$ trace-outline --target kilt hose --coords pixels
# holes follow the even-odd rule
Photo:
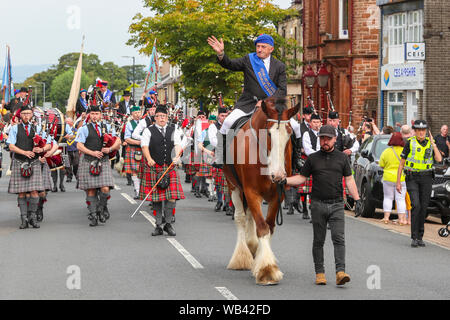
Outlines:
[[[109,186],[112,190],[114,187],[114,182],[110,162],[108,156],[103,157],[101,160],[101,173],[97,176],[92,175],[90,172],[90,163],[92,158],[90,157],[87,159],[83,153],[80,159],[80,165],[78,171],[78,188],[82,190],[95,189]]]
[[[176,200],[185,199],[184,192],[183,192],[179,176],[177,173],[176,169],[172,169],[165,174],[169,176],[170,182],[169,186],[165,190],[157,187],[147,199],[147,201],[158,202],[169,200]],[[151,167],[145,164],[144,170],[144,174],[143,179],[141,179],[139,194],[140,200],[144,200],[147,195],[151,190],[158,180],[158,174],[165,171],[168,167],[168,165],[161,166],[157,164]]]
[[[21,162],[15,159],[12,160],[11,175],[9,183],[8,193],[16,194],[29,192],[36,191],[41,191],[46,189],[45,181],[46,177],[44,176],[40,161],[36,160],[32,162],[32,168],[33,172],[31,177],[26,178],[21,175],[21,169],[20,171]]]
[[[135,160],[135,155],[137,151],[143,152],[141,148],[137,146],[136,147],[132,147],[127,145],[125,150],[123,172],[127,173],[128,174],[138,174],[140,169],[141,162]],[[142,154],[142,158],[144,158],[143,156]]]

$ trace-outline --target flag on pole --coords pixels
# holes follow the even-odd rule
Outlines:
[[[74,76],[70,93],[66,110],[66,114],[70,117],[74,118],[76,110],[76,105],[79,95],[81,81],[82,69],[82,59],[83,55],[84,45],[85,36],[83,36],[83,39],[79,58],[76,70],[74,73]]]
[[[12,80],[12,72],[11,65],[10,50],[9,46],[7,46],[7,50],[5,64],[2,81],[2,94],[3,98],[5,101],[5,103],[9,103],[14,92],[14,86]]]
[[[161,77],[159,67],[159,59],[156,46],[156,39],[155,39],[150,60],[150,62],[146,79],[146,85],[145,83],[144,93],[149,88],[151,88],[158,84],[161,80]]]

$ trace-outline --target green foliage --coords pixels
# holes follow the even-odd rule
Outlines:
[[[59,75],[52,81],[49,96],[54,106],[58,105],[59,109],[64,113],[70,93],[71,88],[74,75],[74,70],[70,69],[65,71]],[[81,87],[84,88],[88,87],[95,79],[90,78],[83,70],[81,77]]]
[[[157,14],[153,17],[144,17],[140,14],[136,15],[129,29],[131,36],[128,44],[139,48],[140,52],[150,56],[155,37],[157,41],[157,48],[164,58],[175,64],[179,65],[183,74],[181,81],[185,89],[185,97],[189,99],[200,100],[207,106],[214,107],[212,97],[219,92],[223,93],[224,101],[234,104],[235,96],[234,91],[241,92],[241,85],[243,81],[242,73],[227,71],[216,63],[216,55],[207,42],[207,38],[212,35],[219,39],[223,38],[227,55],[231,58],[241,57],[255,50],[253,41],[260,33],[267,33],[273,36],[276,44],[274,52],[274,57],[281,58],[280,48],[284,48],[285,53],[289,55],[294,49],[302,50],[292,42],[288,42],[277,33],[276,26],[288,16],[293,16],[297,12],[282,9],[266,0],[173,0],[169,1],[155,0],[144,0],[145,6]],[[282,61],[287,63],[288,72],[300,64],[299,60]]]

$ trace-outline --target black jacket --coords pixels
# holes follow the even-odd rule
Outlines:
[[[78,118],[83,112],[87,112],[87,111],[83,106],[80,100],[80,96],[77,100],[76,105],[76,114]],[[88,105],[88,102],[87,103]]]
[[[125,100],[123,100],[119,102],[119,106],[117,110],[120,114],[127,114],[126,106],[125,104]],[[131,109],[131,106],[135,104],[134,100],[132,99],[130,99],[129,102],[129,106]]]
[[[225,54],[222,60],[217,59],[219,64],[225,68],[234,71],[240,71],[244,72],[244,90],[237,102],[235,108],[240,109],[246,113],[253,112],[256,102],[254,98],[255,96],[259,101],[268,97],[261,87],[253,70],[249,55],[247,55],[241,58],[231,59]],[[271,56],[270,63],[269,76],[278,89],[274,95],[283,96],[287,96],[287,87],[286,68],[284,64],[280,61]]]

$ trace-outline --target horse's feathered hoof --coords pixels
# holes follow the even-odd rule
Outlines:
[[[251,270],[253,266],[254,261],[253,256],[249,249],[246,245],[238,245],[235,249],[235,250],[231,259],[227,267],[227,269],[236,270]]]
[[[278,284],[281,280],[283,276],[283,274],[279,269],[277,265],[267,265],[267,266],[258,271],[256,275],[255,274],[256,282],[259,285],[274,285]]]

